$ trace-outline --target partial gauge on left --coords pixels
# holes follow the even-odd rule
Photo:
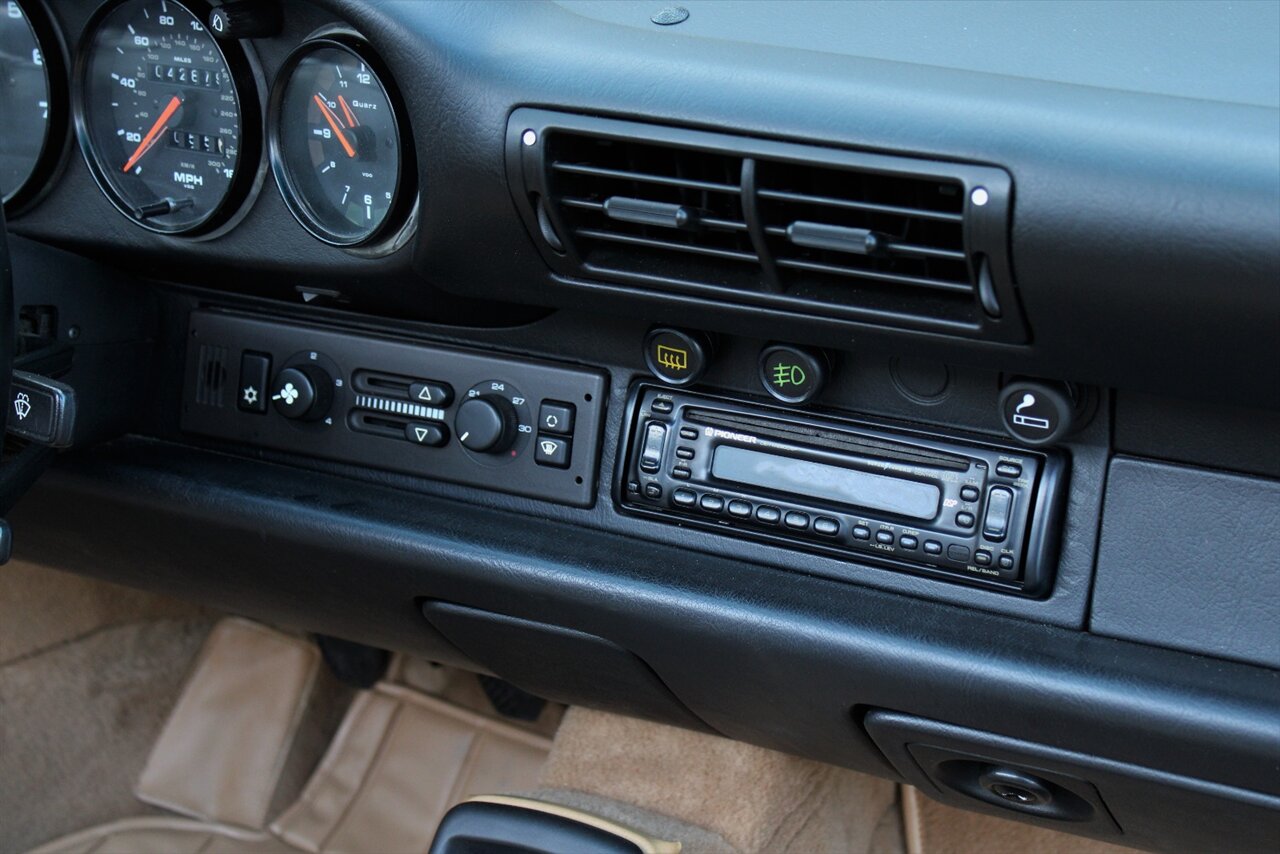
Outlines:
[[[194,0],[127,0],[107,8],[92,28],[77,65],[77,131],[87,159],[102,190],[123,213],[147,229],[165,233],[193,233],[212,230],[229,216],[251,184],[258,165],[260,118],[247,58],[230,45],[227,51],[203,26],[209,7]]]
[[[48,174],[47,164],[60,150],[65,131],[65,86],[61,69],[61,47],[42,8],[34,1],[3,0],[0,4],[0,102],[5,108],[5,120],[0,125],[0,191],[7,211],[28,201],[40,191],[41,177]]]

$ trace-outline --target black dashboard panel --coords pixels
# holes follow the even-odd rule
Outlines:
[[[692,0],[687,23],[659,28],[641,3],[284,0],[282,27],[235,44],[254,72],[252,108],[270,131],[282,69],[308,39],[340,35],[368,51],[399,110],[411,196],[365,246],[322,242],[293,216],[261,150],[242,205],[213,233],[179,237],[140,229],[104,197],[65,127],[60,163],[8,222],[23,348],[18,366],[68,381],[95,419],[11,516],[19,557],[199,599],[217,607],[499,674],[573,702],[620,709],[903,780],[902,744],[876,743],[877,715],[964,740],[993,761],[1046,763],[1124,805],[1114,820],[1140,844],[1176,846],[1186,821],[1167,804],[1233,803],[1196,829],[1231,839],[1233,815],[1276,816],[1280,678],[1267,638],[1274,595],[1246,599],[1251,586],[1280,584],[1271,536],[1280,388],[1280,54],[1273,44],[1280,6],[1176,4],[1155,28],[1145,4],[751,4],[736,11]],[[729,517],[667,512],[679,484],[637,474],[636,434],[678,400],[745,418],[848,433],[913,453],[979,481],[978,467],[1018,461],[1040,478],[991,477],[974,500],[953,493],[964,484],[915,469],[891,520],[799,500],[785,511],[837,520],[840,548],[739,528]],[[546,238],[568,220],[539,206],[559,154],[596,154],[635,133],[637,167],[574,174],[649,185],[685,181],[677,197],[579,181],[569,207],[708,260],[712,287],[649,287],[675,269],[578,264]],[[979,564],[901,563],[902,537],[918,538],[931,485],[952,515],[934,520],[957,536],[961,511],[986,528],[991,485],[1052,499],[998,586],[953,582]],[[655,327],[678,327],[705,355],[705,370],[679,390],[653,376],[643,344]],[[1064,428],[1049,448],[1024,445],[1004,424],[1025,389],[1056,396]],[[761,375],[765,356],[780,344],[807,355],[826,377],[814,394],[786,400]],[[833,252],[878,284],[841,289],[838,278],[792,294],[769,260],[830,267]],[[610,128],[614,137],[575,148],[527,144],[515,116]],[[353,163],[366,141],[335,95],[307,129]],[[74,58],[98,0],[42,2]],[[732,502],[758,458],[696,471]],[[963,228],[932,244],[909,231],[929,218]],[[566,660],[543,662],[510,639],[539,637]],[[649,159],[653,140],[695,143],[668,163]],[[1045,572],[1019,596],[1014,575],[1043,552]],[[877,220],[821,219],[815,211],[871,209]],[[759,478],[750,484],[779,506],[790,492]],[[959,297],[894,290],[906,277]],[[796,205],[787,220],[770,219],[763,201]],[[882,548],[873,554],[853,541],[860,524]],[[745,281],[765,298],[726,296]]]
[[[478,297],[528,305],[589,305],[598,312],[635,312],[746,335],[778,335],[838,348],[858,347],[955,360],[996,369],[1013,359],[1025,373],[1220,401],[1233,399],[1275,409],[1280,402],[1280,373],[1267,345],[1280,275],[1276,112],[1265,84],[1242,86],[1232,81],[1276,76],[1274,57],[1234,51],[1216,90],[1237,89],[1245,103],[1147,93],[920,64],[918,52],[873,59],[755,44],[749,68],[741,66],[742,44],[723,38],[679,38],[640,19],[631,27],[589,19],[554,3],[322,2],[289,4],[285,35],[252,43],[266,78],[305,37],[338,19],[361,32],[381,55],[409,110],[424,200],[418,234],[406,249],[377,261],[316,244],[301,226],[280,218],[284,204],[269,183],[252,194],[243,224],[216,241],[175,243],[138,232],[98,198],[82,162],[73,157],[44,202],[13,223],[14,232],[104,254],[139,271],[179,246],[197,265],[186,279],[295,300],[303,280],[357,310],[408,317],[445,316]],[[549,106],[673,125],[878,152],[995,164],[1009,171],[1017,189],[1010,235],[1015,283],[1032,335],[1027,347],[970,342],[782,312],[729,307],[712,300],[633,291],[600,293],[559,282],[541,263],[510,202],[502,155],[507,116],[521,105]],[[57,4],[63,30],[78,34],[94,3]],[[1256,46],[1239,17],[1213,15],[1215,31]],[[1052,39],[1032,7],[1022,21],[1024,39]],[[732,35],[774,28],[764,15],[740,20]],[[1093,73],[1123,81],[1128,60],[1113,58]],[[1144,25],[1133,11],[1109,24],[1132,35]],[[84,210],[101,211],[91,231],[71,226]],[[863,23],[897,33],[882,15]],[[1212,362],[1188,355],[1216,351]],[[490,251],[475,251],[478,234]],[[1206,283],[1232,282],[1224,291]]]

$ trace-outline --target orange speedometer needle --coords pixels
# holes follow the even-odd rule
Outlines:
[[[173,115],[182,104],[181,98],[173,96],[152,127],[141,141],[122,169],[123,172],[129,172],[154,144]]]
[[[316,103],[332,129],[341,143],[348,157],[355,157],[356,153],[354,149],[339,126],[336,117],[332,114],[327,105],[318,94],[313,96]]]
[[[338,95],[338,101],[342,108],[343,112],[348,124],[353,127],[359,125],[358,121],[354,116],[352,111],[345,100],[344,96]]]

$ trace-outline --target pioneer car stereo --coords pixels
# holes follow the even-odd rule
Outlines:
[[[866,563],[984,585],[1031,597],[1048,591],[1067,469],[1061,455],[992,445],[966,439],[826,418],[762,405],[641,385],[631,395],[616,500],[627,511]]]

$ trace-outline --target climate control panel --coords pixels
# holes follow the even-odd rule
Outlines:
[[[181,425],[186,432],[584,507],[593,504],[606,386],[602,372],[566,365],[275,322],[216,311],[200,311],[191,315]]]

